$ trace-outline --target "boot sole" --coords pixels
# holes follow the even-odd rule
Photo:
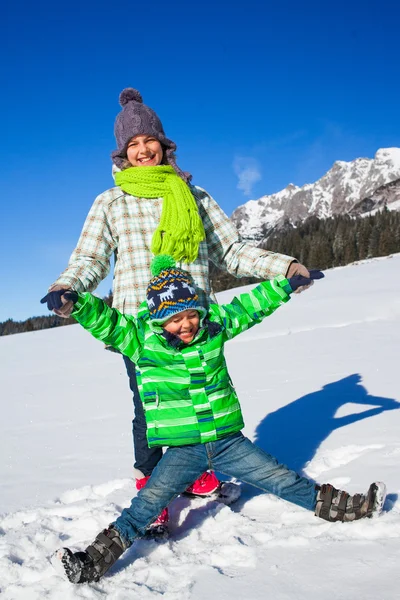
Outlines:
[[[50,558],[50,562],[58,574],[72,583],[77,584],[81,577],[81,570],[80,566],[78,562],[71,551],[67,548],[61,548],[54,553]]]
[[[153,539],[158,541],[159,540],[167,539],[169,536],[169,529],[167,524],[162,524],[152,527],[151,526],[147,529],[145,533],[144,539]]]
[[[372,506],[370,510],[370,514],[366,515],[370,518],[377,518],[382,512],[386,497],[387,493],[386,485],[382,482],[375,482],[369,486],[373,489],[371,491],[373,495]]]

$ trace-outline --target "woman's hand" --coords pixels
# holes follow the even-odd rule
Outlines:
[[[295,276],[301,276],[305,278],[310,279],[310,273],[308,269],[303,265],[297,261],[293,261],[290,265],[286,274],[286,278],[289,279]],[[294,293],[298,294],[304,291],[313,285],[312,279],[309,284],[298,287]]]
[[[310,270],[309,273],[309,277],[305,277],[302,275],[295,275],[288,279],[290,286],[295,294],[299,289],[305,289],[314,283],[314,280],[321,279],[325,276],[323,272],[318,270]]]
[[[56,285],[51,288],[49,292],[46,296],[42,298],[40,302],[43,304],[47,304],[47,308],[62,318],[68,318],[71,314],[73,310],[74,306],[74,302],[71,296],[75,293],[65,288],[61,285]]]

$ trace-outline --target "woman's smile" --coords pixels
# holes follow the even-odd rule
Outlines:
[[[161,164],[163,157],[163,149],[160,142],[155,137],[147,135],[137,135],[130,140],[127,147],[127,158],[132,166],[157,166]]]

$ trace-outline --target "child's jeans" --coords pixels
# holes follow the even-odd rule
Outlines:
[[[140,490],[129,508],[123,510],[120,517],[113,524],[125,540],[132,543],[137,537],[144,535],[146,527],[153,522],[164,508],[204,472],[208,469],[215,470],[238,479],[307,509],[315,510],[317,492],[315,488],[315,484],[279,463],[274,457],[264,452],[239,432],[217,441],[208,443],[168,448],[153,472],[146,486]]]

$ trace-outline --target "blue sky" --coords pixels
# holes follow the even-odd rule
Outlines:
[[[398,21],[400,16],[399,3],[393,1],[347,2],[249,1],[236,3],[223,1],[122,3],[93,1],[60,3],[43,1],[13,3],[7,0],[0,25],[2,91],[0,101],[2,227],[0,279],[0,321],[10,318],[17,320],[46,313],[38,301],[65,266],[77,240],[86,215],[95,197],[112,185],[110,152],[114,149],[113,122],[119,109],[118,96],[123,87],[136,87],[161,118],[167,135],[178,144],[178,164],[193,174],[195,183],[207,189],[228,214],[244,202],[281,189],[291,182],[299,185],[319,179],[337,160],[351,160],[359,156],[373,157],[379,147],[400,146]],[[238,173],[251,166],[255,174],[252,185],[241,183]],[[110,287],[109,277],[97,290],[105,294]]]

